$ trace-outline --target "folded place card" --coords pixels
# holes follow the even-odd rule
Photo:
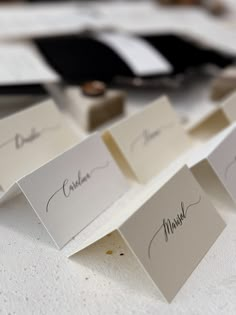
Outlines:
[[[124,171],[130,174],[134,174],[140,182],[145,182],[169,165],[173,160],[185,151],[190,148],[191,142],[181,126],[173,109],[169,103],[167,97],[162,97],[150,105],[140,112],[112,126],[104,134],[104,139],[112,153]]]
[[[219,180],[223,187],[228,192],[232,199],[236,202],[236,152],[235,148],[236,140],[236,123],[234,123],[216,136],[211,140],[207,143],[196,153],[194,157],[189,160],[188,164],[191,168],[200,183],[204,186],[205,177],[206,171],[208,175],[207,181],[214,180]],[[209,168],[211,171],[212,176],[208,176],[210,175]]]
[[[31,172],[75,144],[79,142],[79,136],[73,131],[65,120],[64,116],[58,110],[53,101],[49,100],[19,112],[6,118],[0,120],[0,186],[5,193],[17,180]]]
[[[228,120],[231,123],[235,121],[236,121],[236,92],[234,92],[222,103],[221,108],[221,109]]]
[[[144,201],[140,207],[124,218],[118,217],[113,218],[113,223],[107,223],[100,232],[95,234],[77,249],[77,252],[85,248],[111,232],[117,231],[127,244],[144,269],[158,288],[169,302],[171,301],[180,289],[223,230],[225,226],[225,224],[212,205],[194,177],[189,169],[186,166],[181,169],[159,189],[154,192],[149,198]]]
[[[236,92],[234,92],[227,98],[221,103],[219,107],[212,108],[212,110],[207,113],[202,119],[197,121],[189,130],[190,132],[194,132],[198,134],[204,134],[209,137],[208,138],[220,131],[231,124],[232,122],[236,121]]]
[[[100,136],[95,134],[68,150],[30,174],[20,179],[17,184],[44,225],[58,247],[61,248],[91,223],[115,201],[128,190],[128,184],[120,170],[110,154]]]

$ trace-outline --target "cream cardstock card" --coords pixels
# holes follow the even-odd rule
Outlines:
[[[185,151],[190,148],[191,143],[180,124],[174,111],[166,97],[163,97],[157,100],[140,112],[112,126],[104,134],[104,139],[117,161],[123,169],[134,174],[140,182],[145,182],[168,166],[172,161]]]
[[[221,106],[222,110],[230,123],[236,121],[236,92],[233,92],[222,104]]]
[[[41,167],[35,171],[19,180],[18,184],[21,190],[24,194],[58,247],[61,248],[67,243],[76,235],[82,231],[128,190],[128,185],[126,180],[99,135],[97,134],[91,136]]]
[[[144,201],[131,214],[128,209],[125,217],[120,215],[113,218],[113,223],[106,223],[100,233],[96,233],[81,246],[77,248],[77,252],[85,248],[113,231],[117,231],[127,244],[146,272],[168,301],[170,302],[175,296],[221,233],[225,226],[225,224],[212,205],[194,177],[189,169],[186,166],[182,168],[150,196]],[[132,203],[130,203],[128,208],[132,208]]]
[[[235,121],[236,121],[236,92],[234,92],[221,103],[219,107],[212,108],[212,110],[208,112],[208,114],[203,117],[202,118],[202,119],[197,121],[189,130],[191,132],[196,130],[197,132],[199,131],[203,132],[205,130],[206,135],[208,133],[215,134],[223,129],[228,126]]]
[[[211,169],[234,201],[236,203],[236,151],[235,147],[236,141],[236,122],[227,128],[216,136],[210,141],[204,145],[202,149],[197,152],[194,157],[189,160],[188,165],[190,166],[200,182],[204,180],[201,175],[201,168],[207,167]]]
[[[53,102],[54,101],[46,101],[37,105],[24,110],[6,118],[0,120],[0,187],[2,187],[2,191],[6,191],[18,180],[22,177],[33,171],[51,159],[63,152],[70,147],[79,142],[79,137],[69,126],[66,122],[64,117],[59,111]]]
[[[87,30],[98,30],[98,28],[102,28],[107,25],[107,20],[94,6],[82,4],[68,2],[66,3],[26,3],[5,5],[1,5],[0,10],[0,39],[3,40],[29,38],[41,37],[57,35],[76,34],[79,32],[83,32]]]

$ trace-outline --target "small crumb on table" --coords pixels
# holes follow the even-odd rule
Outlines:
[[[109,250],[105,253],[108,255],[112,255],[113,253],[113,251],[111,250]]]

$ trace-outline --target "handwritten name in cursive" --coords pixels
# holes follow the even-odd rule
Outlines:
[[[162,130],[167,128],[171,128],[173,127],[173,123],[169,123],[169,124],[162,126],[159,128],[152,131],[147,128],[143,129],[141,133],[131,142],[130,149],[131,152],[134,152],[137,145],[140,144],[144,146],[146,146],[151,142],[157,138],[161,134]]]
[[[229,176],[231,168],[236,164],[236,155],[232,160],[226,167],[224,172],[224,176],[225,180],[227,180]]]
[[[162,230],[163,234],[163,235],[166,242],[170,241],[169,240],[169,237],[174,234],[176,230],[182,226],[187,217],[188,210],[192,207],[198,205],[201,201],[201,196],[199,196],[199,198],[196,202],[189,204],[186,208],[183,201],[181,201],[180,206],[181,210],[180,211],[174,219],[166,218],[164,218],[161,225],[156,231],[151,239],[149,243],[148,250],[148,256],[150,260],[151,258],[151,250],[153,242],[159,235]]]
[[[1,149],[8,145],[12,143],[14,143],[16,149],[18,150],[24,147],[26,145],[24,144],[30,143],[34,141],[43,135],[44,133],[53,131],[61,127],[58,125],[57,125],[50,127],[46,127],[38,131],[37,132],[36,128],[32,127],[29,135],[25,136],[19,133],[16,133],[14,137],[9,139],[4,142],[0,144],[0,149]]]
[[[81,187],[88,182],[97,171],[100,171],[108,167],[111,161],[107,161],[105,164],[94,168],[89,172],[88,172],[84,175],[82,175],[80,170],[77,172],[75,180],[69,180],[68,178],[64,180],[61,187],[53,193],[47,202],[46,207],[46,212],[49,212],[49,207],[51,202],[58,193],[61,193],[63,197],[68,198],[70,197],[72,193],[74,193],[77,189]]]

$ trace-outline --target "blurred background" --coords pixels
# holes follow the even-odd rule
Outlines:
[[[99,104],[101,110],[93,117],[77,119],[78,125],[84,133],[103,127],[108,123],[141,109],[156,98],[164,94],[170,98],[186,130],[191,131],[203,120],[214,112],[220,105],[236,88],[236,69],[234,65],[236,53],[236,3],[232,0],[165,0],[93,1],[30,1],[26,2],[20,1],[1,2],[0,7],[0,117],[4,117],[21,109],[34,104],[46,98],[52,98],[64,112],[68,110],[68,104],[72,103],[79,108],[91,103],[92,107]],[[95,123],[82,121],[92,119]],[[110,95],[110,90],[116,93]]]

